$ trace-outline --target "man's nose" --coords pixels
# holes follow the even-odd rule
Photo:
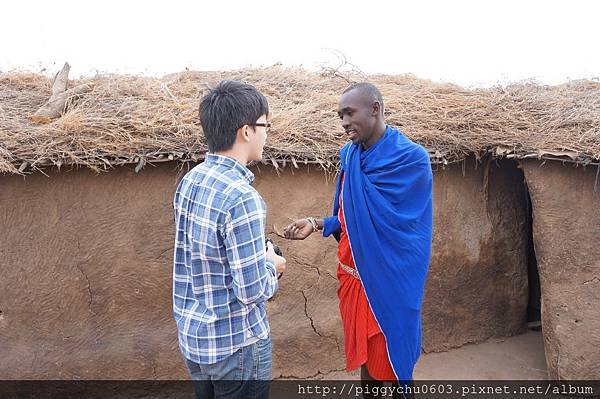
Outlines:
[[[350,121],[349,117],[345,116],[342,119],[342,126],[345,130],[346,129],[350,126]]]

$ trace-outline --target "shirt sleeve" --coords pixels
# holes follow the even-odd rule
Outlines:
[[[323,220],[323,229],[322,233],[323,237],[328,237],[329,235],[339,233],[341,229],[341,225],[337,215],[335,216],[325,217]]]
[[[229,210],[224,227],[225,235],[224,243],[233,280],[233,291],[240,302],[247,304],[264,302],[273,296],[278,287],[275,265],[266,259],[265,231],[266,215],[266,207],[261,197],[255,192],[249,192],[242,195],[233,207]]]

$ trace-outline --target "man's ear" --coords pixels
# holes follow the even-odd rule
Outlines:
[[[249,126],[248,125],[244,125],[238,129],[237,132],[237,139],[244,143],[250,141],[249,128]]]
[[[373,104],[372,109],[372,116],[377,116],[381,111],[381,104],[377,101],[376,100]]]
[[[381,104],[379,101],[375,101],[373,104],[373,116],[376,116],[380,114],[383,115],[383,109],[381,108]]]

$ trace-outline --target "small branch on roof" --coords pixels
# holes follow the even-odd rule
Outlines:
[[[335,77],[343,79],[349,86],[357,82],[355,78],[358,76],[360,80],[367,80],[367,75],[354,64],[350,63],[344,53],[338,50],[332,49],[328,49],[334,54],[338,60],[338,64],[336,67],[332,67],[321,65],[321,75]]]
[[[144,157],[140,157],[137,166],[135,168],[135,173],[139,173],[144,166],[146,162],[145,158]]]
[[[272,164],[277,171],[279,168],[279,166],[277,162],[274,158],[270,158]]]
[[[67,88],[68,80],[68,76],[70,69],[70,65],[66,62],[59,73],[57,74],[53,83],[52,94],[49,100],[29,118],[35,123],[42,124],[48,123],[50,120],[61,116],[65,106],[67,97],[65,95]]]
[[[64,113],[68,100],[72,97],[88,91],[91,89],[91,85],[87,84],[82,84],[67,90],[68,80],[68,76],[70,69],[70,65],[66,62],[61,71],[56,74],[52,89],[52,94],[49,100],[32,115],[30,117],[31,121],[37,124],[44,124],[48,123],[53,119],[59,118]]]

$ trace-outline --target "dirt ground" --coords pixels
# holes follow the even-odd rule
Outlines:
[[[415,380],[542,380],[547,379],[546,362],[544,353],[543,340],[541,331],[529,331],[523,334],[506,338],[492,338],[482,343],[466,345],[446,352],[423,354],[417,363],[414,374]],[[327,379],[338,379],[359,380],[359,371],[349,373],[342,372],[328,375]]]
[[[538,331],[529,331],[520,335],[502,339],[494,338],[478,344],[472,344],[444,352],[426,354],[422,355],[416,367],[414,376],[416,380],[547,380],[542,333]],[[115,399],[127,399],[135,397],[141,399],[181,399],[193,397],[193,389],[188,380],[177,383],[156,381],[136,381],[124,384],[116,382],[105,384],[99,383],[96,388],[91,384],[83,384],[78,392],[76,385],[65,385],[69,392],[74,392],[73,397],[104,398],[108,394]],[[64,397],[64,391],[60,391],[50,381],[49,389],[41,395],[40,386],[33,384],[28,387],[35,393],[27,397],[39,398]],[[293,385],[272,385],[272,399],[299,397]],[[339,371],[323,376],[327,380],[359,380],[359,371],[350,373]],[[17,389],[11,384],[12,392],[1,391],[3,398],[21,398],[24,391],[22,387]],[[59,391],[61,395],[53,395]]]
[[[426,354],[421,357],[415,369],[415,379],[433,379],[504,380],[516,379],[523,380],[539,380],[547,378],[546,361],[544,354],[543,340],[541,331],[529,331],[520,335],[507,338],[492,338],[480,344],[468,345],[447,352]]]

